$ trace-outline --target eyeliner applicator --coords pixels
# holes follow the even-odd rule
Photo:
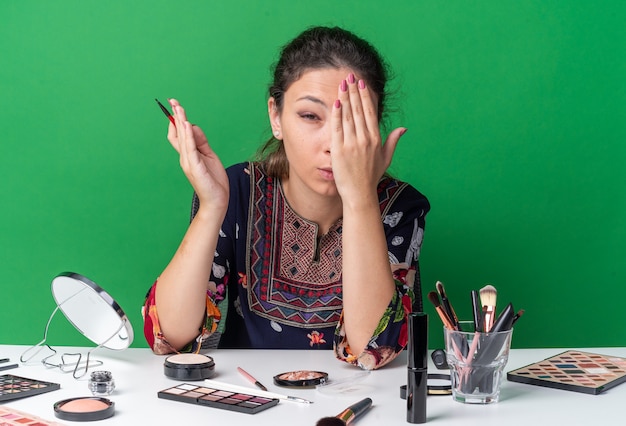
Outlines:
[[[176,127],[175,119],[174,118],[164,105],[157,99],[155,97],[155,100],[159,106],[162,111],[172,124]]]

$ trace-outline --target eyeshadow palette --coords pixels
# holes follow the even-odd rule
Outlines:
[[[184,383],[177,386],[158,392],[159,398],[200,405],[240,412],[251,414],[255,414],[278,404],[279,399],[269,398],[238,392],[229,391]]]
[[[62,426],[62,424],[60,423],[49,421],[27,413],[23,412],[4,406],[0,406],[0,425],[3,426]]]
[[[510,381],[572,391],[590,394],[599,394],[626,381],[626,358],[570,350],[546,359],[512,371],[507,372],[507,379]]]
[[[60,389],[60,385],[56,383],[46,382],[8,374],[0,376],[0,402],[27,397],[44,393]]]

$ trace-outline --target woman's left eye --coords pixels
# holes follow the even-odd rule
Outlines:
[[[319,120],[319,117],[316,115],[312,113],[299,113],[300,117],[306,120],[309,120],[314,121]]]

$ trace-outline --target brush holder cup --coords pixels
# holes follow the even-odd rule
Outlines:
[[[460,331],[452,330],[444,328],[444,335],[447,361],[450,367],[453,399],[458,402],[473,404],[485,404],[496,403],[499,399],[504,367],[507,364],[511,345],[512,329],[498,332],[474,332],[473,322],[460,322]]]

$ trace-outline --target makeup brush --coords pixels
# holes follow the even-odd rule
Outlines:
[[[452,322],[454,326],[458,329],[459,324],[457,315],[451,305],[446,293],[442,282],[438,281],[436,283],[436,288],[441,298],[442,305]]]
[[[434,291],[430,291],[427,296],[430,301],[434,306],[436,311],[441,319],[443,323],[446,328],[451,330],[455,330],[456,328],[451,319],[447,314],[443,308],[440,301],[438,293]]]
[[[483,325],[484,329],[483,332],[489,332],[495,320],[496,311],[497,291],[495,287],[491,285],[486,285],[485,287],[481,288],[479,292],[480,296],[481,303],[484,316],[484,321]]]
[[[364,399],[351,405],[336,416],[334,417],[326,417],[319,419],[315,426],[342,426],[351,424],[353,420],[362,415],[372,406],[372,398],[365,398]]]
[[[511,325],[512,327],[518,319],[524,314],[525,310],[521,309],[514,315]]]
[[[482,311],[482,306],[480,302],[479,297],[478,291],[474,290],[471,290],[471,296],[472,308],[474,327],[474,332],[479,332],[483,330],[482,322],[483,318]]]

